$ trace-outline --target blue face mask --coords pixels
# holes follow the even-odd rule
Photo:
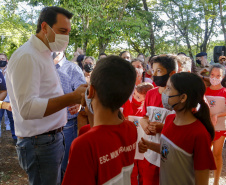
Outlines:
[[[88,87],[85,92],[85,98],[86,104],[88,108],[89,111],[93,114],[94,114],[93,111],[91,103],[92,99],[88,98]]]

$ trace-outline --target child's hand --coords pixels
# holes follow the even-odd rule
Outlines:
[[[150,120],[149,122],[148,117],[145,117],[140,120],[140,124],[142,128],[147,135],[155,135],[155,133],[153,133],[149,130],[149,126]]]
[[[217,118],[218,118],[217,114],[213,115],[211,117],[212,124],[215,126],[217,123]]]
[[[142,137],[138,144],[140,154],[141,153],[145,153],[146,152],[148,148],[148,144],[149,144],[147,140],[143,139],[143,137]]]
[[[71,115],[77,114],[81,109],[81,105],[80,104],[76,104],[68,108],[68,112],[69,111]]]
[[[163,128],[163,124],[159,122],[150,122],[148,128],[153,134],[160,133],[161,133],[161,132]]]

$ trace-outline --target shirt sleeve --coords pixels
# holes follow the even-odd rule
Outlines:
[[[8,79],[12,85],[12,89],[18,108],[20,114],[24,120],[35,119],[39,119],[43,118],[45,112],[47,107],[48,102],[48,98],[41,98],[39,97],[41,77],[41,68],[33,58],[32,56],[27,54],[20,57],[17,62],[16,61],[9,72],[9,70],[7,71]]]
[[[1,71],[0,73],[0,90],[2,91],[6,90],[6,85],[4,77]]]
[[[72,73],[72,79],[73,85],[72,89],[75,90],[82,84],[86,84],[85,76],[84,76],[83,72],[79,66],[75,66],[75,67]]]
[[[70,149],[69,160],[65,175],[63,181],[62,185],[82,185],[80,184],[89,185],[93,185],[98,183],[96,183],[95,172],[95,168],[93,156],[91,151],[90,144],[86,142],[84,135],[82,135],[75,139],[72,144]]]
[[[216,168],[213,156],[213,154],[210,147],[211,143],[211,139],[209,133],[207,132],[200,132],[200,133],[195,140],[194,149],[194,157],[193,155],[194,161],[194,169],[197,170],[203,170],[207,169],[211,170],[215,170]]]

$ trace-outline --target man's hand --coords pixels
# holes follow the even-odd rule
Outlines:
[[[160,133],[161,133],[161,132],[163,128],[163,124],[159,122],[149,122],[148,130],[150,130],[153,134]]]
[[[155,135],[155,133],[153,133],[150,129],[149,124],[150,122],[148,117],[146,116],[140,119],[140,124],[142,128],[147,135]]]
[[[81,105],[80,104],[76,104],[68,108],[69,111],[71,115],[73,115],[77,113],[81,110]]]
[[[83,84],[81,85],[73,92],[74,94],[74,98],[75,98],[73,102],[77,102],[78,105],[78,102],[81,103],[82,95],[83,94],[85,93],[86,89],[88,86],[87,84]]]

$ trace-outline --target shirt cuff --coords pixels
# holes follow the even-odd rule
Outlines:
[[[39,119],[43,118],[46,111],[46,110],[48,103],[49,99],[37,98],[35,98],[32,103],[29,111],[28,118],[29,119]]]

